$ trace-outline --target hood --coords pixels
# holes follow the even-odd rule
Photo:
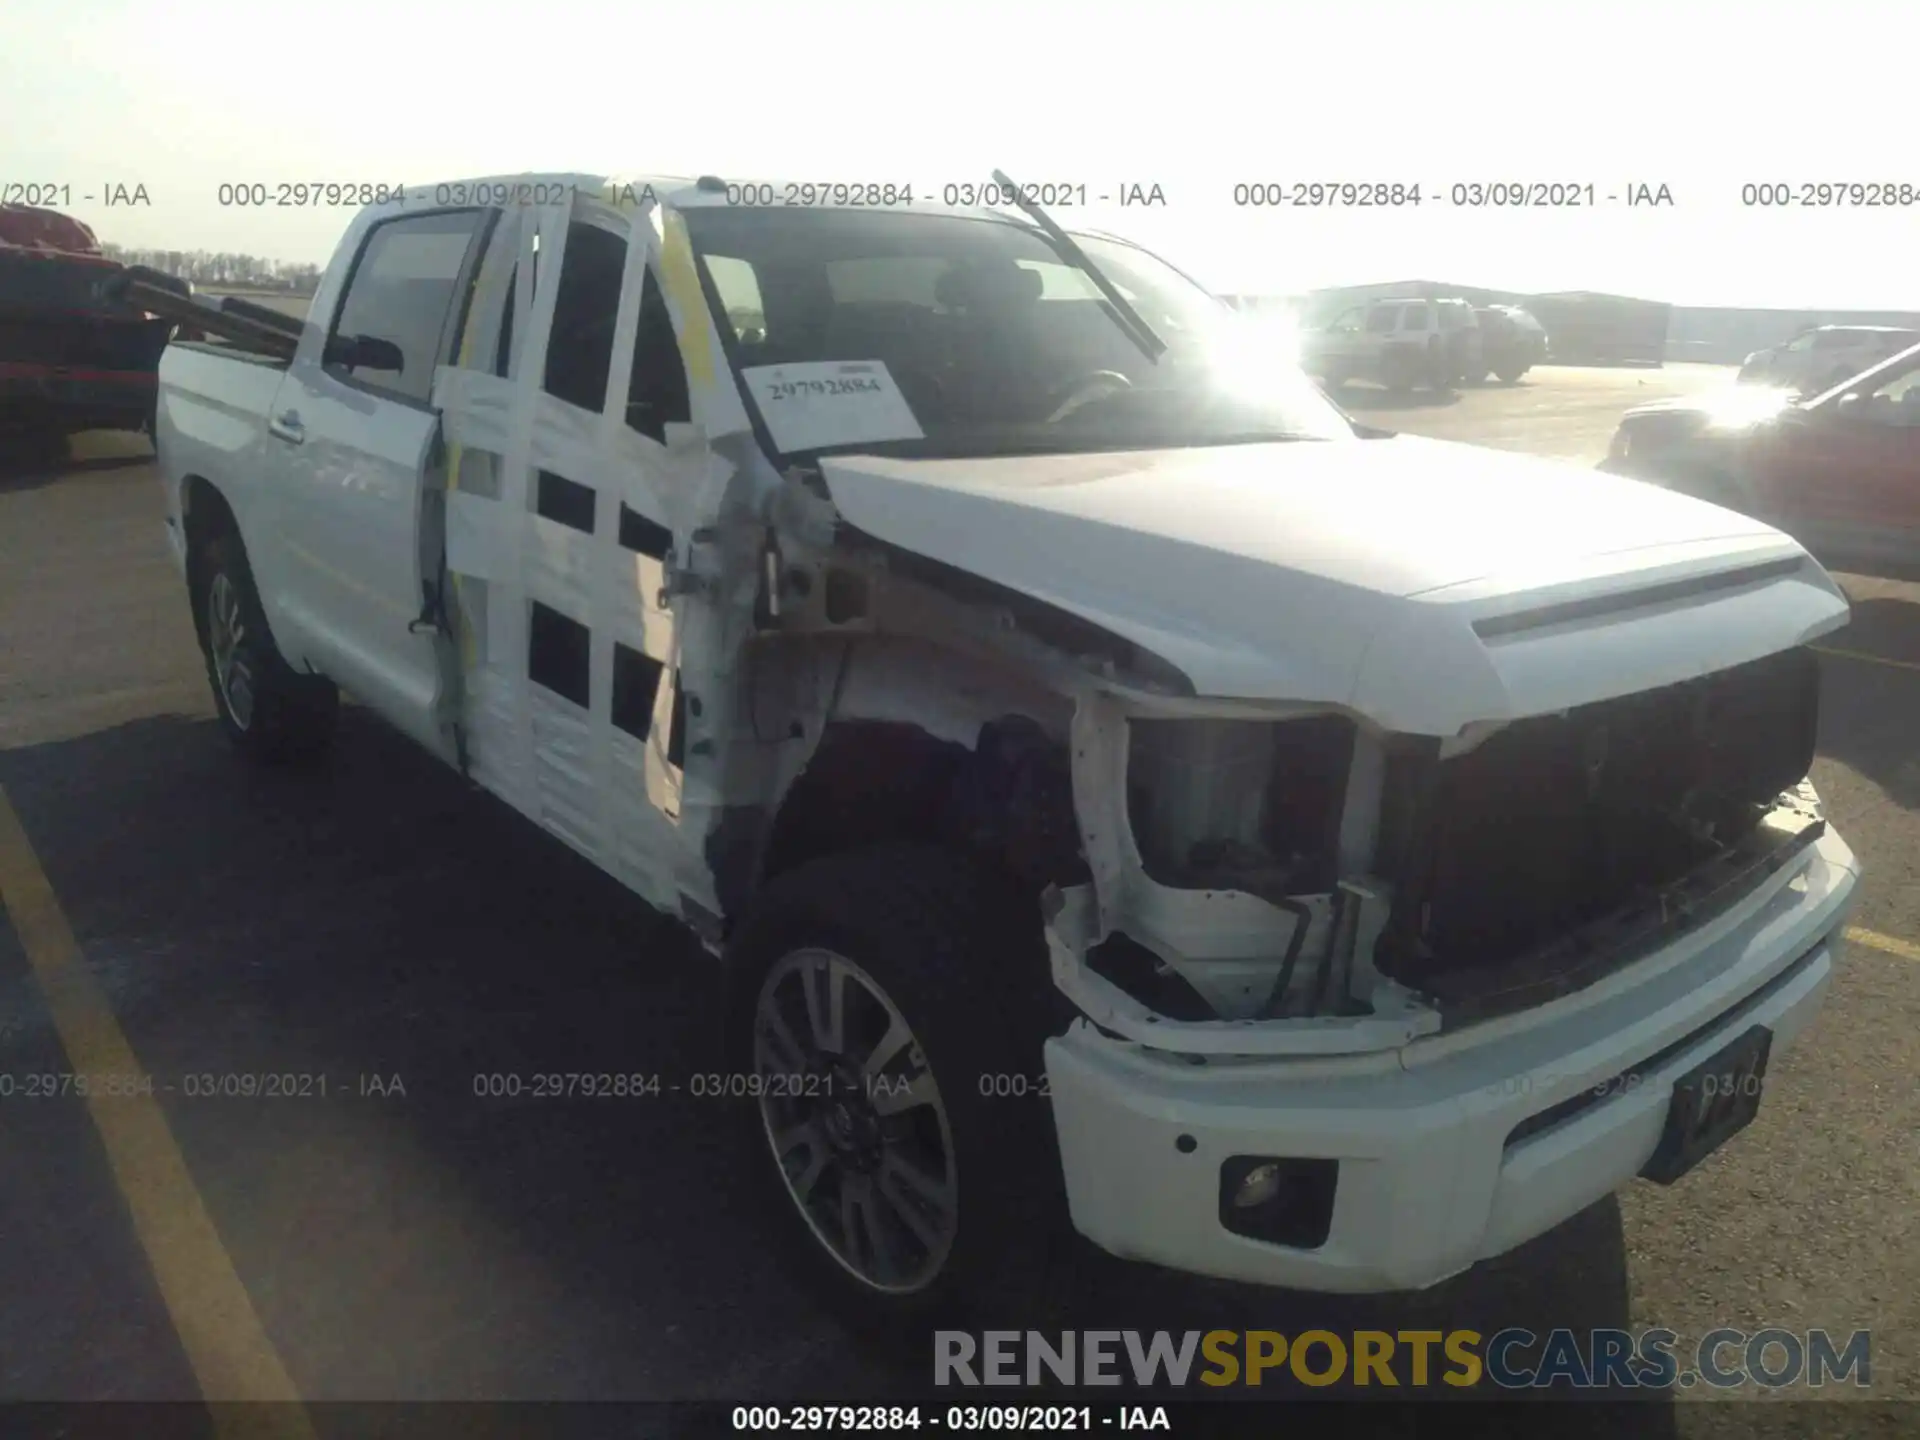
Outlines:
[[[1785,386],[1740,385],[1688,396],[1673,397],[1637,404],[1623,412],[1622,423],[1650,421],[1674,426],[1689,421],[1727,431],[1740,431],[1762,424],[1793,406],[1796,392]]]
[[[834,503],[847,523],[879,539],[1050,603],[1132,641],[1181,669],[1201,695],[1344,705],[1393,730],[1449,735],[1471,721],[1517,718],[1673,682],[1770,653],[1845,622],[1845,597],[1794,542],[1765,524],[1671,491],[1575,466],[1456,444],[1401,437],[1147,452],[946,460],[842,456],[820,461]]]
[[[1682,419],[1696,419],[1704,423],[1712,413],[1710,407],[1698,396],[1668,398],[1636,404],[1622,412],[1622,422],[1652,419],[1674,421]]]

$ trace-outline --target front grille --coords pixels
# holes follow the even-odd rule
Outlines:
[[[1421,841],[1409,850],[1390,966],[1411,984],[1451,971],[1484,971],[1542,948],[1720,858],[1747,836],[1780,793],[1800,783],[1812,764],[1819,676],[1812,652],[1798,648],[1695,681],[1513,724],[1465,755],[1436,764],[1421,803]]]

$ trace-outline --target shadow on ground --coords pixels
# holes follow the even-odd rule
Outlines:
[[[308,777],[250,770],[231,755],[212,722],[152,718],[68,742],[0,753],[0,774],[144,1069],[178,1088],[194,1075],[326,1075],[328,1100],[164,1097],[162,1103],[223,1238],[301,1392],[312,1399],[879,1398],[924,1392],[932,1377],[932,1335],[902,1326],[906,1349],[870,1350],[834,1328],[766,1255],[719,1101],[664,1091],[646,1099],[565,1100],[484,1096],[492,1076],[650,1074],[672,1085],[718,1069],[718,970],[687,936],[578,857],[357,711],[348,711],[330,767]],[[997,1277],[978,1310],[983,1329],[1304,1330],[1627,1328],[1630,1314],[1620,1210],[1608,1199],[1519,1251],[1420,1295],[1317,1297],[1195,1280],[1114,1261],[1064,1240],[1045,1274]],[[1665,1394],[1635,1407],[1634,1434],[1674,1433]],[[1242,1398],[1391,1392],[1309,1390],[1271,1377]],[[1556,1409],[1555,1431],[1588,1435],[1602,1411]],[[31,1017],[0,1049],[46,1045]],[[365,1093],[366,1077],[401,1082],[405,1095]]]
[[[1877,664],[1844,656],[1821,656],[1823,692],[1818,753],[1842,763],[1876,784],[1887,797],[1906,809],[1920,808],[1920,741],[1910,723],[1912,697],[1920,686],[1920,671]],[[1826,647],[1920,664],[1920,601],[1894,596],[1876,596],[1855,602],[1849,626],[1819,642]]]
[[[34,489],[53,484],[71,475],[117,470],[148,465],[153,462],[152,454],[103,456],[83,459],[70,459],[64,444],[58,447],[11,444],[0,437],[0,491]]]
[[[1451,387],[1438,390],[1394,390],[1358,385],[1342,385],[1328,389],[1329,396],[1343,408],[1355,413],[1396,412],[1412,410],[1430,410],[1458,404],[1463,395],[1461,391]]]

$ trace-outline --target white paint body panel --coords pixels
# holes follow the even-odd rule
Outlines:
[[[247,534],[260,533],[264,544],[271,544],[271,530],[259,508],[263,491],[256,478],[269,442],[263,425],[286,374],[283,368],[224,356],[202,347],[173,344],[164,351],[158,373],[159,397],[156,443],[166,501],[166,516],[176,561],[184,573],[183,490],[189,476],[215,479]],[[269,556],[261,560],[266,573],[256,577],[276,637],[281,629],[280,595],[273,581],[279,569]]]
[[[853,526],[902,548],[973,572],[1102,625],[1175,664],[1203,696],[1345,705],[1396,731],[1446,735],[1473,721],[1513,719],[1667,684],[1774,652],[1845,623],[1846,598],[1815,565],[1788,581],[1635,617],[1525,632],[1502,644],[1481,641],[1474,621],[1540,605],[1615,593],[1805,552],[1766,524],[1674,492],[1557,463],[1456,444],[1399,439],[976,461],[911,461],[848,456],[823,463],[835,504]]]

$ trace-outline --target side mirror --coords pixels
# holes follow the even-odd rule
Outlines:
[[[324,364],[351,369],[367,369],[400,373],[404,371],[404,356],[397,344],[384,338],[369,336],[337,336],[328,342]]]

